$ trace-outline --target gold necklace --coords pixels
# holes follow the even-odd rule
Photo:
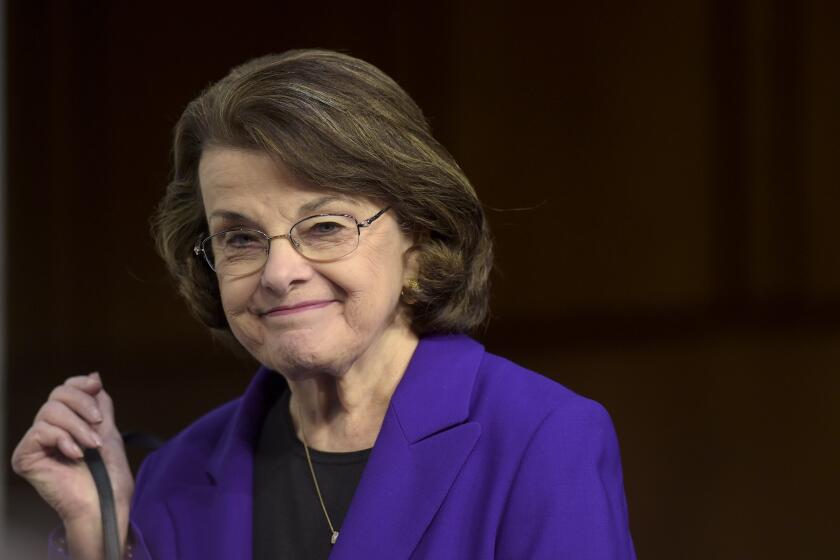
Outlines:
[[[301,411],[300,404],[298,401],[298,411],[300,427],[308,466],[321,507],[331,532],[331,544],[334,545],[336,543],[339,533],[334,527],[328,514],[314,470],[313,464],[311,460],[310,454],[303,424],[303,417]]]

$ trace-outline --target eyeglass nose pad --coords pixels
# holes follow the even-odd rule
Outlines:
[[[270,240],[280,239],[284,239],[288,240],[293,250],[298,254],[303,255],[302,250],[302,246],[300,242],[296,239],[288,234],[283,234],[285,235],[280,235],[270,238]],[[266,259],[270,258],[270,250],[271,248],[269,243],[269,247],[266,248]]]

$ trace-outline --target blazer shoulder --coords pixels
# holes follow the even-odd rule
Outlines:
[[[515,424],[518,429],[526,427],[522,422],[534,430],[550,416],[556,421],[566,421],[582,426],[600,426],[611,423],[607,411],[600,403],[580,395],[554,380],[519,365],[505,358],[489,353],[485,353],[479,371],[473,396],[473,403],[476,410],[492,411],[503,416],[507,422]]]
[[[497,356],[486,354],[481,369],[476,400],[483,401],[482,423],[489,425],[482,433],[494,433],[495,448],[503,446],[514,458],[503,516],[500,522],[496,543],[497,558],[557,558],[634,560],[635,556],[629,530],[619,448],[612,420],[602,404],[579,395],[552,380]]]

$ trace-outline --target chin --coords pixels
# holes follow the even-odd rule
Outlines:
[[[289,377],[305,377],[314,373],[326,373],[338,376],[349,366],[348,361],[349,352],[347,346],[335,343],[327,333],[288,333],[282,336],[282,340],[267,341],[259,353],[261,362],[277,372]]]
[[[340,368],[340,345],[333,342],[337,337],[330,335],[330,329],[322,328],[307,328],[267,329],[257,320],[241,321],[229,321],[233,334],[244,348],[261,364],[286,376],[297,376],[316,371],[323,372]]]

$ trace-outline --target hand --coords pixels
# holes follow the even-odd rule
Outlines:
[[[74,558],[100,558],[103,554],[100,507],[98,495],[90,472],[83,459],[82,447],[97,447],[105,464],[113,487],[121,539],[124,547],[128,524],[128,513],[134,485],[120,433],[115,424],[112,400],[103,387],[99,375],[94,373],[86,376],[71,377],[52,391],[47,401],[37,413],[33,424],[18,444],[12,456],[12,467],[15,473],[25,478],[60,516],[66,529],[69,548]]]

